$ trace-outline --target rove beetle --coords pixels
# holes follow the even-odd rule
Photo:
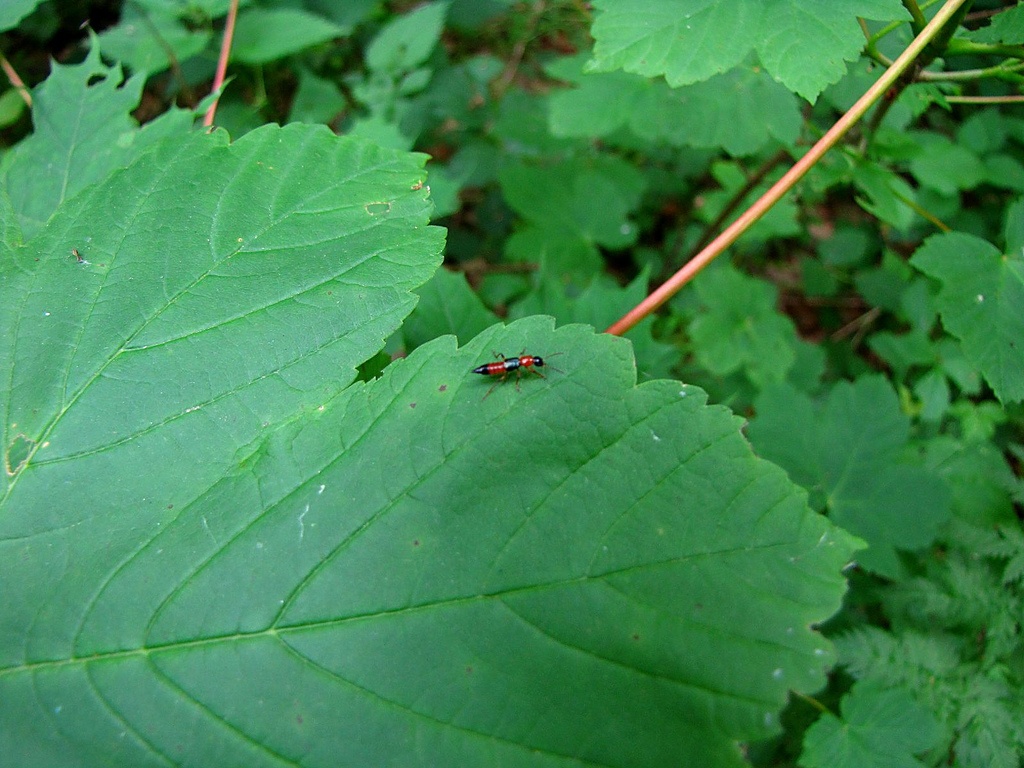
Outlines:
[[[508,357],[496,352],[492,353],[500,360],[482,365],[473,369],[472,373],[488,376],[496,376],[501,378],[485,394],[484,399],[489,396],[496,386],[504,382],[511,372],[516,371],[516,390],[520,389],[519,384],[523,371],[531,372],[542,378],[547,378],[537,369],[547,365],[543,357],[525,354],[525,348],[517,357]]]

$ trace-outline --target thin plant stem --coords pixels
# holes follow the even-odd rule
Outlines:
[[[1024,103],[1024,95],[1008,95],[1006,96],[948,96],[944,97],[946,102],[953,103],[974,104],[978,105],[987,104],[997,104]]]
[[[173,48],[167,41],[152,20],[148,9],[138,0],[129,0],[130,4],[137,10],[143,23],[158,45],[164,52],[167,57],[173,78],[187,104],[194,106],[196,102],[184,76],[178,59]]]
[[[538,20],[545,10],[544,0],[537,0],[530,11],[530,15],[527,21],[526,31],[522,38],[516,42],[511,55],[502,73],[494,85],[494,94],[501,97],[511,84],[523,59],[528,44],[536,28]]]
[[[875,83],[790,170],[713,241],[642,302],[608,328],[607,333],[620,336],[664,304],[705,267],[730,246],[772,207],[834,146],[867,111],[906,71],[929,43],[938,35],[945,25],[968,0],[948,0],[921,32]]]
[[[8,78],[13,87],[15,88],[24,102],[31,108],[32,104],[32,99],[29,90],[7,58],[0,52],[0,66]]]
[[[218,93],[223,85],[226,75],[227,64],[229,58],[238,10],[239,0],[231,0],[227,16],[224,34],[216,71],[212,87],[212,93]],[[219,95],[205,114],[203,122],[204,127],[212,127],[219,99]]]
[[[903,0],[902,4],[912,18],[912,27],[917,34],[924,28],[927,23],[927,19],[915,0]]]

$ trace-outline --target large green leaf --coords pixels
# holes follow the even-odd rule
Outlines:
[[[865,42],[857,18],[888,20],[907,18],[899,0],[733,0],[725,4],[716,0],[594,0],[598,13],[592,29],[595,41],[594,71],[624,70],[648,76],[664,75],[670,85],[677,86],[702,81],[736,67],[754,50],[769,73],[789,89],[812,101],[825,86],[838,81],[845,71],[846,63],[857,58]]]
[[[354,368],[378,348],[413,305],[410,289],[425,280],[436,265],[441,230],[426,228],[426,191],[412,191],[423,180],[422,160],[334,137],[326,130],[264,128],[229,147],[224,133],[168,140],[124,170],[64,203],[38,238],[0,262],[6,264],[0,313],[0,358],[7,373],[2,395],[4,464],[0,526],[9,557],[23,558],[27,569],[3,584],[19,583],[16,595],[5,594],[4,636],[30,628],[42,646],[27,645],[22,651],[47,656],[77,630],[61,609],[39,609],[63,578],[60,595],[70,606],[87,600],[96,588],[96,569],[77,560],[100,540],[108,558],[123,558],[236,463],[235,453],[274,424],[325,401],[354,377]],[[52,570],[51,545],[66,551],[68,571]],[[14,648],[4,643],[0,659],[9,661]]]
[[[50,511],[4,533],[3,582],[17,585],[19,597],[3,621],[0,736],[19,734],[11,759],[22,765],[166,764],[329,765],[742,765],[734,740],[772,734],[787,691],[819,688],[832,655],[828,643],[809,628],[836,609],[853,540],[807,509],[803,497],[775,467],[753,458],[727,409],[707,406],[702,391],[663,380],[636,388],[627,344],[571,326],[553,332],[551,320],[536,318],[487,332],[461,351],[448,338],[426,345],[371,384],[355,386],[240,449],[216,480],[192,481],[179,463],[130,464],[131,471],[171,477],[199,494],[168,506],[175,493],[163,489],[118,507],[28,498],[28,481],[44,471],[54,486],[118,485],[126,480],[113,466],[100,475],[82,459],[25,468],[3,511],[7,518],[32,506]],[[559,371],[496,389],[465,372],[499,348],[559,355]],[[132,454],[132,440],[109,450]],[[168,436],[172,457],[183,443]]]
[[[936,299],[944,327],[962,341],[966,355],[980,370],[1000,400],[1006,402],[1024,400],[1024,261],[1020,252],[1003,254],[989,242],[965,233],[950,232],[930,237],[914,255],[910,263],[930,276],[941,281],[942,287]],[[1008,228],[1017,228],[1024,205],[1011,206]]]

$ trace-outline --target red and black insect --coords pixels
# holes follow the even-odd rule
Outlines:
[[[524,370],[529,373],[533,373],[542,378],[547,378],[537,369],[547,365],[543,357],[525,354],[525,348],[517,357],[508,357],[496,352],[492,353],[500,360],[482,365],[473,369],[472,373],[501,378],[485,394],[484,399],[514,371],[516,375],[516,387],[519,392],[519,383]]]

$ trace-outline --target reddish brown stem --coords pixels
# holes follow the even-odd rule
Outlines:
[[[212,93],[218,93],[224,83],[233,37],[239,2],[238,0],[232,0],[228,11],[223,39],[212,89]],[[209,127],[213,125],[216,110],[219,100],[219,95],[204,116],[203,125]]]

